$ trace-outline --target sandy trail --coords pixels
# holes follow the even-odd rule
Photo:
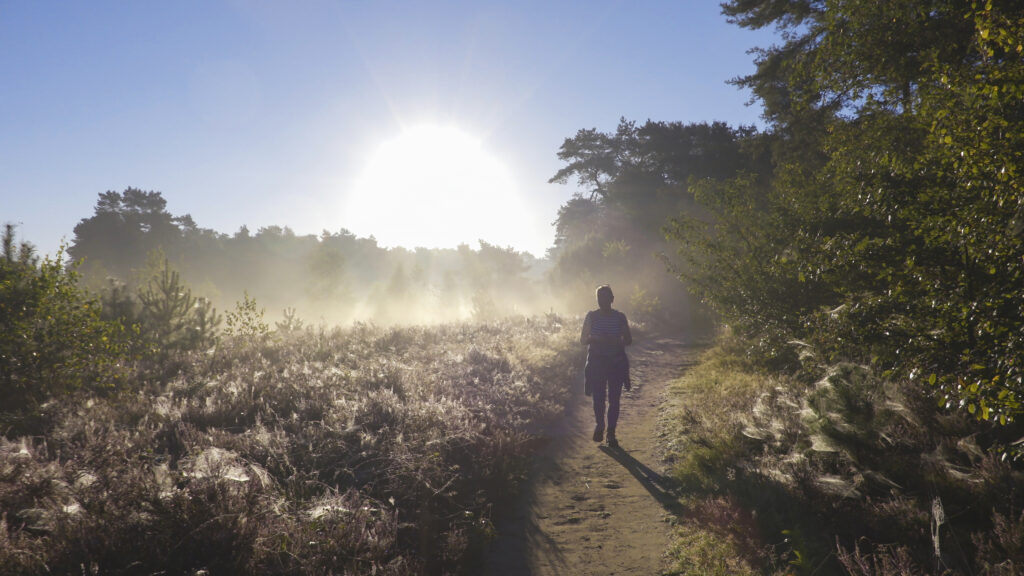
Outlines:
[[[498,538],[488,562],[488,573],[495,576],[518,575],[650,575],[663,573],[669,566],[664,554],[670,543],[671,527],[668,521],[681,511],[676,497],[672,496],[669,480],[662,476],[657,438],[657,417],[669,382],[679,377],[694,361],[699,350],[678,339],[651,336],[629,348],[634,386],[632,391],[624,393],[618,431],[620,448],[616,450],[590,440],[594,425],[591,399],[582,395],[582,383],[574,384],[574,394],[561,425],[549,432],[552,440],[535,461],[530,482],[517,502],[497,518]]]

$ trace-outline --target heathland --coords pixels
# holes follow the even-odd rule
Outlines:
[[[8,439],[0,440],[0,572],[7,574],[84,573],[95,574],[212,573],[287,574],[396,574],[466,572],[479,563],[483,545],[493,536],[492,507],[516,490],[522,480],[536,432],[560,412],[569,391],[565,385],[580,358],[576,329],[555,315],[485,324],[387,328],[364,325],[334,329],[281,326],[272,331],[249,321],[239,333],[211,347],[108,369],[109,388],[71,390],[35,406],[30,417],[8,422]]]
[[[556,152],[565,165],[551,180],[581,186],[556,214],[554,245],[542,259],[485,243],[451,250],[387,249],[343,230],[305,237],[279,226],[222,234],[170,213],[160,191],[101,192],[94,213],[82,219],[65,255],[41,259],[7,227],[0,257],[0,572],[14,574],[475,573],[487,567],[487,549],[503,538],[497,510],[531,485],[523,480],[550,431],[573,407],[570,391],[582,362],[578,314],[593,306],[593,287],[610,282],[620,307],[650,335],[710,341],[700,361],[666,385],[657,451],[644,452],[642,462],[673,536],[663,570],[680,574],[1019,574],[1024,568],[1024,84],[1024,18],[1017,2],[847,2],[731,0],[722,9],[740,27],[780,29],[780,44],[754,52],[755,72],[736,79],[764,109],[764,126],[622,120],[614,132],[582,129]]]

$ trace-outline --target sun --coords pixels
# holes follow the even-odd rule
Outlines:
[[[473,245],[480,239],[501,246],[514,246],[521,243],[526,216],[514,182],[505,165],[486,151],[479,140],[454,127],[425,124],[403,130],[398,136],[381,144],[355,182],[347,207],[347,216],[353,232],[363,236],[373,235],[382,246],[453,248],[462,243]]]

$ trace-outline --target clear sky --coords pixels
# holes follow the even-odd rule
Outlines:
[[[563,140],[582,128],[614,129],[620,118],[690,122],[720,120],[734,124],[758,124],[760,108],[745,106],[750,96],[725,82],[754,70],[748,49],[773,42],[770,32],[751,32],[728,24],[714,1],[445,2],[210,0],[72,2],[0,0],[0,222],[18,223],[21,237],[52,254],[62,238],[70,242],[76,222],[91,215],[99,192],[130,187],[162,191],[172,215],[191,214],[199,226],[231,234],[241,227],[288,226],[300,234],[348,229],[363,237],[372,233],[384,244],[440,245],[452,241],[414,228],[417,221],[542,255],[551,242],[556,211],[575,189],[546,182],[561,166],[556,154]],[[437,158],[443,174],[453,170],[479,187],[479,198],[454,207],[459,196],[436,191],[421,173],[424,158]],[[459,134],[427,150],[403,135],[427,126],[437,134]],[[400,238],[386,221],[368,211],[386,208],[406,216],[392,221],[414,231],[412,240]],[[386,191],[400,185],[421,190]]]

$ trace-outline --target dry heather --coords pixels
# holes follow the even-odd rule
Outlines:
[[[562,410],[573,374],[581,362],[574,324],[552,316],[487,324],[381,329],[365,325],[349,329],[280,331],[265,337],[240,338],[183,362],[181,374],[166,384],[139,384],[132,395],[118,399],[68,398],[47,405],[50,426],[45,436],[0,441],[0,574],[155,574],[346,574],[471,573],[477,568],[483,546],[492,534],[491,506],[517,489],[538,430]]]

